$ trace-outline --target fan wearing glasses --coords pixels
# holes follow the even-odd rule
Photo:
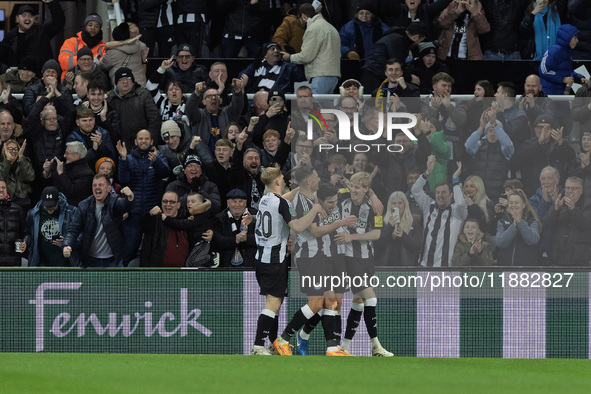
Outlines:
[[[233,95],[229,106],[221,107],[222,99],[217,88],[202,82],[195,84],[195,89],[186,106],[186,112],[189,118],[190,124],[193,125],[193,134],[199,136],[208,147],[213,156],[215,152],[215,144],[221,137],[221,130],[225,130],[232,121],[238,122],[241,114],[245,98],[244,89],[248,81],[247,75],[242,75],[240,79],[232,79],[232,85]],[[199,108],[200,101],[205,108]]]

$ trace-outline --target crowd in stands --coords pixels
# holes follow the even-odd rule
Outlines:
[[[265,190],[260,175],[265,167],[279,166],[291,190],[298,186],[290,172],[304,166],[315,169],[322,182],[344,189],[353,173],[368,172],[384,225],[375,246],[378,266],[513,266],[534,265],[590,266],[591,262],[591,89],[586,78],[573,70],[572,59],[591,60],[591,27],[583,0],[367,0],[296,2],[260,0],[181,0],[150,6],[150,2],[121,2],[127,21],[114,28],[110,42],[103,35],[105,15],[90,13],[82,22],[82,29],[60,45],[58,54],[51,53],[50,40],[64,28],[65,16],[57,0],[41,0],[50,18],[36,22],[34,8],[22,4],[16,14],[16,24],[0,44],[0,266],[20,266],[24,257],[30,266],[106,266],[181,267],[206,255],[204,266],[255,267],[254,223],[245,227],[241,218],[249,212],[254,218]],[[445,63],[452,60],[539,60],[539,73],[527,76],[522,87],[506,81],[493,86],[483,74],[475,85],[473,99],[461,100],[453,95],[454,79]],[[416,141],[398,129],[388,141],[385,127],[391,112],[415,113],[417,122],[411,129]],[[337,114],[322,113],[323,123],[311,120],[323,109],[338,109],[350,119],[352,141],[342,141]],[[229,75],[224,59],[237,57],[242,50],[254,61],[237,75]],[[364,61],[358,78],[341,80],[340,59]],[[385,131],[371,142],[402,147],[397,152],[350,149]],[[207,68],[200,63],[204,43],[211,48],[221,44],[222,56]],[[151,75],[146,74],[146,62],[156,56],[165,59]],[[337,100],[318,100],[313,95],[338,93]],[[574,95],[572,102],[550,99],[549,95]],[[285,94],[296,94],[290,103]]]

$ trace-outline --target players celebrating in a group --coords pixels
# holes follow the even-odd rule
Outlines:
[[[289,339],[298,332],[298,353],[305,356],[309,334],[318,322],[322,321],[326,339],[328,356],[350,356],[348,349],[363,315],[372,344],[372,355],[390,357],[394,355],[382,347],[377,337],[376,294],[366,280],[358,287],[358,280],[352,281],[353,305],[348,317],[345,338],[340,348],[341,323],[339,311],[345,288],[331,289],[320,278],[335,276],[342,277],[344,273],[351,278],[371,278],[375,273],[373,241],[379,239],[382,225],[381,213],[383,206],[371,189],[371,175],[364,172],[355,173],[350,180],[349,187],[338,191],[331,185],[319,185],[319,175],[311,168],[303,167],[294,171],[294,177],[300,186],[293,200],[294,208],[290,211],[299,219],[291,219],[288,203],[278,195],[284,186],[282,177],[278,170],[266,169],[262,177],[270,192],[262,200],[257,218],[256,235],[259,246],[259,259],[257,263],[257,278],[261,287],[261,293],[267,296],[266,306],[259,318],[256,342],[251,354],[270,354],[264,347],[264,340],[267,335],[273,344],[273,350],[281,355],[291,355]],[[297,311],[280,336],[276,337],[276,314],[281,304],[287,282],[287,271],[286,262],[270,266],[265,258],[272,255],[284,257],[284,248],[278,247],[287,243],[289,226],[297,232],[293,253],[295,263],[300,273],[302,291],[308,295],[308,303]],[[315,192],[321,205],[315,204],[314,197]],[[279,229],[271,231],[271,222]],[[277,253],[264,253],[266,248]],[[305,329],[298,331],[305,324]]]
[[[316,238],[321,234],[318,230],[314,235],[310,230],[318,225],[312,224],[309,228],[297,235],[294,251],[295,259],[301,278],[307,277],[312,280],[302,281],[302,291],[308,295],[308,303],[297,311],[281,335],[273,343],[275,350],[281,355],[291,355],[289,340],[306,322],[321,312],[323,326],[327,344],[326,356],[351,356],[346,352],[342,351],[338,346],[340,341],[336,334],[337,330],[336,313],[335,309],[336,303],[334,294],[330,293],[325,283],[321,283],[321,279],[337,273],[332,270],[333,266],[329,263],[324,252],[320,248],[324,241],[320,238]],[[320,179],[316,171],[305,165],[294,171],[294,177],[299,185],[299,189],[294,198],[294,208],[298,218],[304,217],[314,208],[314,193],[318,191]],[[338,220],[335,224],[342,225],[354,225],[356,217],[348,217],[348,221]],[[336,205],[336,189],[335,191],[335,203],[329,213],[333,211]],[[331,231],[336,230],[336,225]]]

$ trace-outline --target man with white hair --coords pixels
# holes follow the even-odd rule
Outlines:
[[[583,192],[583,179],[576,177],[569,177],[565,183],[565,194],[557,197],[553,207],[549,209],[543,220],[544,228],[552,228],[553,230],[548,254],[550,265],[581,266],[589,266],[591,255],[591,206],[584,205]]]
[[[43,177],[51,182],[59,191],[65,195],[69,204],[75,206],[92,193],[92,181],[94,173],[85,160],[87,154],[87,150],[83,143],[79,141],[74,141],[66,143],[66,148],[64,154],[65,161],[63,161],[55,155],[51,160],[46,159],[43,168]]]

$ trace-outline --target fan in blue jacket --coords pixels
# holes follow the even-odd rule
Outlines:
[[[374,7],[371,1],[360,1],[355,17],[340,29],[339,34],[341,38],[341,53],[342,57],[354,60],[365,59],[370,52],[374,43],[382,37],[390,28],[377,17]]]
[[[539,67],[539,75],[542,86],[542,91],[549,95],[563,95],[566,91],[570,92],[570,87],[575,82],[583,84],[587,83],[586,78],[582,75],[574,72],[572,62],[572,51],[577,45],[579,41],[578,37],[579,31],[577,28],[569,24],[559,26],[556,41],[544,55]]]

